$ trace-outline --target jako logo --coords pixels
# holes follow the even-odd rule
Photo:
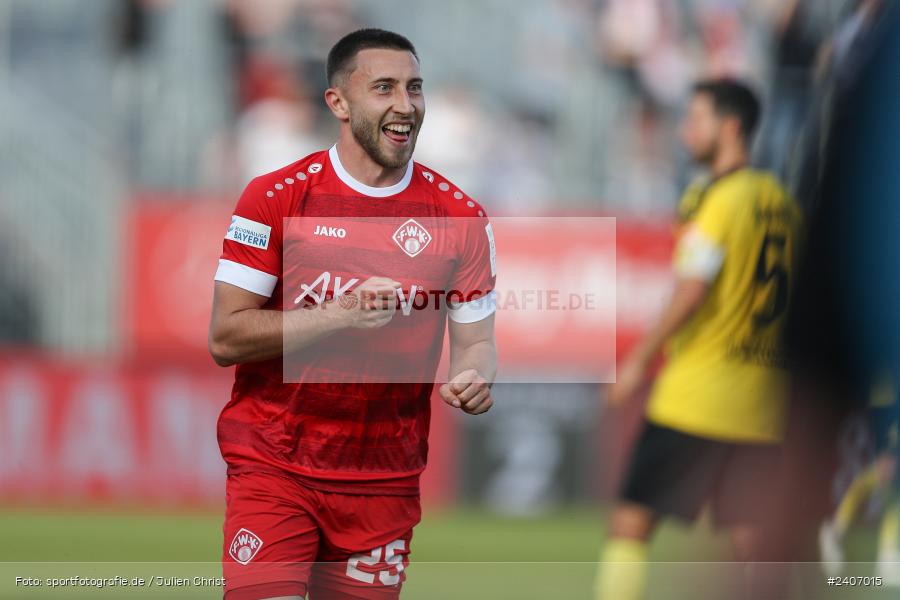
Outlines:
[[[431,241],[432,237],[428,231],[420,224],[413,219],[409,219],[396,230],[392,237],[399,247],[410,257],[414,257],[423,251]]]
[[[346,237],[346,229],[339,227],[332,227],[320,225],[317,225],[313,235],[320,236],[341,238],[342,239]]]
[[[229,548],[229,555],[236,561],[241,564],[245,565],[250,562],[257,553],[263,544],[263,541],[256,535],[245,528],[241,528],[234,537]]]

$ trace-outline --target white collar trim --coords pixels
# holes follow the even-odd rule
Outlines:
[[[329,158],[337,176],[344,183],[354,190],[365,195],[375,197],[385,197],[397,194],[405,190],[411,181],[413,173],[413,160],[409,161],[406,171],[402,179],[395,184],[385,187],[375,187],[364,184],[351,176],[341,164],[335,144],[329,150]]]

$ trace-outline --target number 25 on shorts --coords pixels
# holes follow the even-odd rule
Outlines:
[[[406,542],[402,538],[384,546],[375,548],[368,553],[353,554],[348,560],[347,565],[346,575],[358,581],[371,584],[375,582],[375,573],[359,570],[359,565],[373,567],[384,561],[389,568],[377,571],[380,583],[387,586],[397,585],[400,581],[400,576],[404,569],[403,554],[396,553],[406,551]]]

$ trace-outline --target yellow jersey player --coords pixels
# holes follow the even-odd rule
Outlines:
[[[801,226],[801,211],[774,176],[749,167],[749,146],[760,115],[760,101],[746,85],[729,79],[697,83],[680,131],[682,141],[695,161],[709,169],[709,181],[688,188],[680,207],[681,219],[674,261],[676,288],[666,310],[621,366],[609,394],[610,404],[620,406],[637,394],[658,354],[665,348],[667,360],[651,391],[644,429],[638,441],[612,516],[596,590],[598,599],[630,600],[642,597],[648,543],[661,517],[673,517],[692,523],[709,502],[714,524],[730,528],[737,561],[763,560],[762,521],[774,496],[769,482],[775,474],[786,418],[786,376],[780,340],[788,305]]]

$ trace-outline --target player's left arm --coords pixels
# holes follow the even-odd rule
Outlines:
[[[450,351],[449,381],[439,387],[439,394],[445,402],[470,414],[482,414],[492,407],[491,387],[497,371],[497,354],[494,332],[496,305],[496,251],[492,226],[481,206],[464,195],[467,201],[449,205],[459,251],[457,268],[449,284],[447,313]],[[466,301],[454,303],[448,299],[457,293]]]
[[[449,320],[450,369],[448,382],[439,388],[439,393],[445,402],[470,414],[482,414],[492,407],[491,388],[497,370],[497,354],[494,333],[494,313],[478,321],[466,323]]]

